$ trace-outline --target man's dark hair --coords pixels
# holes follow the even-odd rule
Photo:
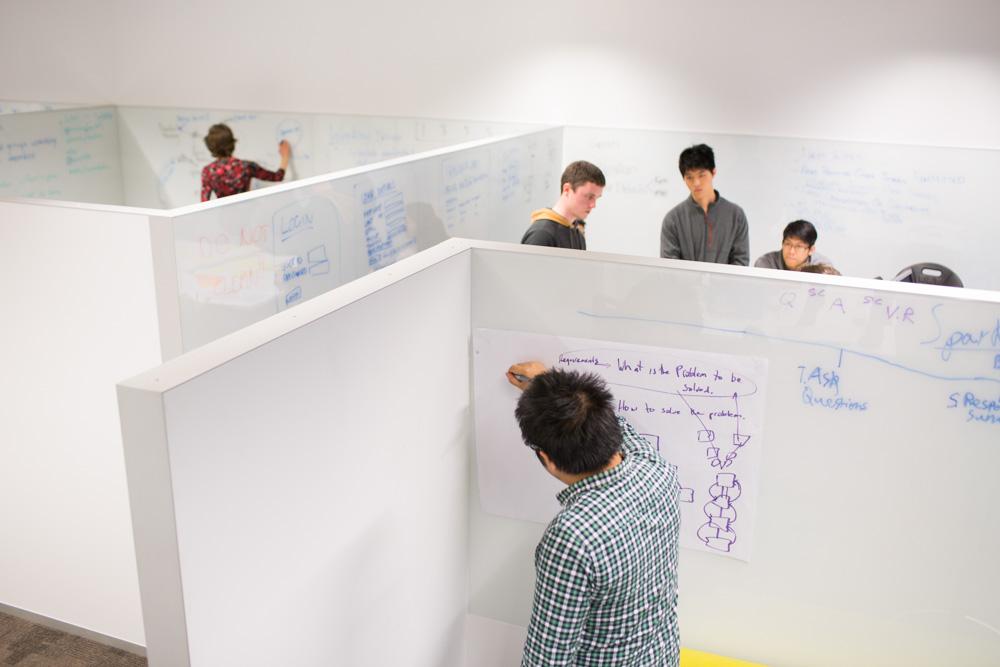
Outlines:
[[[605,467],[616,452],[620,451],[623,436],[615,412],[614,398],[602,379],[593,374],[553,369],[536,376],[522,393],[515,412],[525,444],[534,449],[544,452],[561,471],[572,474],[594,473]]]
[[[712,148],[705,144],[700,144],[689,147],[681,152],[679,160],[679,168],[682,176],[686,175],[688,171],[705,169],[704,170],[711,171],[716,168],[714,154]]]
[[[211,126],[207,134],[204,139],[206,146],[214,157],[219,158],[227,157],[231,156],[235,148],[235,139],[231,130],[226,124],[216,124]]]
[[[797,220],[788,224],[783,231],[783,241],[789,238],[796,238],[802,241],[812,248],[818,238],[818,234],[813,224],[805,220]]]
[[[597,166],[589,162],[580,160],[570,163],[565,169],[561,177],[560,186],[560,193],[564,184],[569,183],[573,190],[589,182],[596,184],[597,186],[604,187],[606,183],[604,174]]]

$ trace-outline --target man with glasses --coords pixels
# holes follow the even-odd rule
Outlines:
[[[810,264],[830,264],[829,260],[813,252],[818,235],[813,223],[803,220],[797,220],[788,224],[784,229],[782,246],[780,251],[773,251],[765,254],[755,261],[754,267],[784,270],[799,270]]]
[[[634,667],[677,667],[679,658],[679,635],[676,609],[679,520],[677,468],[660,458],[657,452],[626,420],[616,415],[616,401],[599,375],[545,368],[539,361],[512,365],[506,375],[509,382],[523,391],[515,411],[524,442],[532,449],[545,470],[568,486],[556,496],[563,507],[547,527],[535,551],[536,582],[533,605],[521,667],[561,665],[630,665]]]

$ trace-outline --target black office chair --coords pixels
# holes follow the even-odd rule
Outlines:
[[[895,281],[938,285],[958,287],[964,287],[961,279],[950,269],[940,264],[928,262],[914,264],[903,269],[892,279]]]

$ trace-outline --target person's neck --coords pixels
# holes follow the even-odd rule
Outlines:
[[[717,197],[716,193],[713,188],[710,192],[704,200],[705,201],[700,200],[696,197],[693,197],[697,204],[702,208],[706,214],[710,205],[710,204],[715,202]]]
[[[605,466],[596,471],[578,474],[570,474],[562,471],[558,471],[557,477],[568,486],[588,478],[612,469],[621,463],[623,459],[621,452],[616,452]]]
[[[571,215],[569,214],[562,201],[560,200],[550,208],[558,214],[572,223],[576,219]]]

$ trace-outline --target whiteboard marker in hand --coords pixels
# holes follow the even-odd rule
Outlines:
[[[546,367],[541,362],[535,361],[531,361],[514,364],[508,369],[506,375],[508,382],[521,390],[525,389],[532,379],[539,374],[546,372]]]

